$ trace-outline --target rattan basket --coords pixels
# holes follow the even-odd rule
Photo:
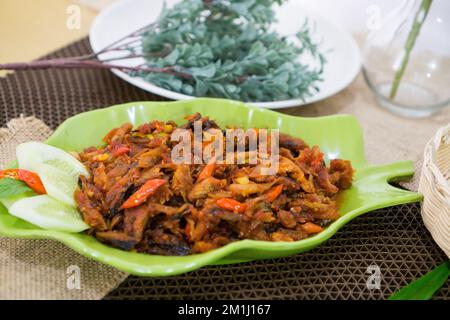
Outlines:
[[[425,224],[436,242],[450,259],[450,123],[445,127],[441,128],[431,140],[427,144],[424,153],[424,161],[419,186],[419,191],[424,195],[424,199],[422,207],[422,217]]]

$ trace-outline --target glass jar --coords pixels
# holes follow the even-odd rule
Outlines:
[[[379,104],[383,107],[402,116],[419,118],[429,116],[450,104],[450,0],[403,0],[400,5],[386,16],[383,20],[380,27],[369,34],[363,49],[363,74],[370,88],[375,94]]]

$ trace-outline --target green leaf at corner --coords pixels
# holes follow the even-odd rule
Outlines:
[[[427,300],[431,298],[436,291],[440,289],[447,280],[450,275],[450,261],[446,261],[425,275],[416,280],[400,290],[389,297],[389,300]]]
[[[0,198],[7,198],[23,194],[32,191],[24,182],[10,178],[4,178],[0,179]]]

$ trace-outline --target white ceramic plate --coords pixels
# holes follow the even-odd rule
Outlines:
[[[305,100],[297,99],[269,102],[251,103],[257,106],[272,109],[298,106],[322,100],[337,93],[350,84],[359,72],[361,63],[359,48],[350,34],[342,27],[333,23],[306,9],[301,8],[295,0],[290,0],[281,7],[276,6],[277,17],[279,21],[275,27],[280,34],[290,34],[294,31],[299,30],[306,17],[310,20],[317,41],[321,41],[321,49],[330,51],[325,55],[328,61],[325,67],[323,75],[324,81],[317,83],[320,91]],[[93,51],[97,52],[113,42],[150,23],[156,19],[161,11],[164,0],[121,0],[108,7],[98,15],[93,24],[90,33],[90,41]],[[180,100],[193,98],[193,97],[168,90],[154,85],[138,77],[132,77],[119,70],[112,70],[117,76],[134,85],[145,90],[171,99]],[[143,63],[143,59],[136,59],[121,60],[120,65],[135,66]],[[99,56],[101,60],[112,58],[115,53],[106,53]],[[166,0],[168,9],[181,0]]]

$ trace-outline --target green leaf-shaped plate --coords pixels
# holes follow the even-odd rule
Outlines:
[[[247,106],[242,103],[217,99],[195,99],[195,100],[172,102],[135,102],[79,114],[65,121],[46,142],[49,144],[67,150],[81,150],[86,147],[101,145],[103,136],[112,128],[127,122],[137,125],[154,119],[163,120],[172,120],[182,124],[184,116],[197,112],[215,119],[221,126],[235,125],[247,128],[256,127],[279,128],[281,132],[302,138],[311,145],[319,145],[327,159],[334,158],[350,159],[357,172],[352,188],[343,192],[340,202],[341,217],[319,234],[304,240],[293,242],[271,242],[247,240],[235,242],[209,252],[182,257],[150,255],[128,252],[110,247],[99,242],[93,237],[82,234],[72,234],[41,229],[9,214],[4,207],[0,205],[0,234],[4,236],[26,238],[44,238],[58,240],[87,257],[94,259],[135,275],[156,276],[163,276],[179,274],[199,268],[206,265],[236,263],[258,259],[281,257],[296,254],[316,247],[331,237],[340,228],[354,218],[366,212],[384,207],[418,201],[422,198],[419,194],[403,190],[390,185],[388,181],[413,174],[413,162],[402,162],[380,166],[369,166],[364,157],[364,148],[361,128],[354,117],[346,115],[340,115],[316,118],[302,118],[290,116],[268,110]]]

